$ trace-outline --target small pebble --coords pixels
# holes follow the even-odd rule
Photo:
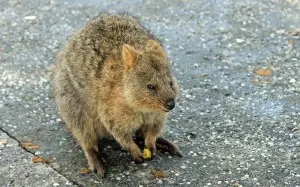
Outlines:
[[[67,180],[66,185],[72,185],[72,183],[68,181]]]
[[[238,39],[240,38],[236,39],[236,42],[239,43],[243,43],[245,41],[242,39]]]
[[[60,168],[59,164],[55,163],[53,163],[51,164],[54,169],[59,169]]]
[[[37,151],[33,154],[38,155],[42,154],[41,153],[40,151]]]
[[[143,166],[147,166],[149,164],[145,163],[142,163]]]
[[[25,16],[24,19],[27,20],[35,20],[36,18],[36,16]]]
[[[283,29],[279,29],[281,30],[278,30],[277,29],[276,34],[284,34],[285,32],[285,30]]]
[[[189,94],[186,94],[185,97],[187,98],[191,98],[193,96]]]

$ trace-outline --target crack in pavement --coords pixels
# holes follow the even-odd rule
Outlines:
[[[14,136],[12,135],[7,131],[0,127],[0,131],[2,131],[4,133],[10,138],[16,141],[17,143],[18,141],[18,146],[22,149],[28,153],[29,153],[34,156],[37,156],[34,153],[20,146],[21,142]],[[78,183],[78,182],[75,181],[66,176],[54,168],[48,163],[43,163],[49,166],[51,168],[57,173],[64,177],[71,182],[73,183],[71,184],[82,187],[83,185]]]

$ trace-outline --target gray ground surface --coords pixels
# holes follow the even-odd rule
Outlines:
[[[73,184],[49,166],[41,164],[36,164],[32,162],[33,155],[18,147],[18,142],[8,136],[4,133],[0,131],[0,140],[6,140],[6,145],[0,144],[0,169],[1,177],[0,181],[2,186],[59,186],[60,184],[67,185]]]
[[[91,186],[230,186],[300,186],[300,55],[300,38],[291,32],[300,28],[300,3],[295,0],[213,0],[191,1],[186,0],[152,1],[98,1],[94,0],[82,1],[57,1],[1,0],[0,6],[0,186],[36,186],[57,185],[64,186],[69,184]],[[107,142],[104,155],[108,166],[107,178],[101,179],[93,174],[82,175],[80,170],[87,166],[84,154],[70,135],[63,127],[58,116],[50,93],[49,74],[56,53],[72,32],[85,24],[87,20],[102,11],[114,12],[125,11],[141,18],[145,26],[162,39],[174,65],[174,72],[180,81],[182,97],[175,110],[171,113],[166,130],[166,137],[176,141],[184,153],[184,158],[174,158],[162,153],[153,160],[137,166],[131,163],[129,155],[120,149],[115,142]],[[40,146],[39,150],[34,150],[29,153],[17,146],[17,141],[31,141]],[[32,164],[31,159],[35,153],[51,160],[50,164]],[[161,169],[169,173],[165,179],[155,179],[150,173],[153,168]],[[272,72],[271,76],[264,77],[255,73],[256,68],[269,68]],[[1,145],[2,139],[7,139],[8,144]]]

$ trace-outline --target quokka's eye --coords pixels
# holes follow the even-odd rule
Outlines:
[[[170,85],[172,88],[173,86],[173,82],[171,80]]]
[[[156,86],[151,84],[148,84],[147,87],[149,90],[156,90]]]

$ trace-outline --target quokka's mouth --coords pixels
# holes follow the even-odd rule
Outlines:
[[[163,109],[164,112],[169,112],[171,110],[164,108]]]

